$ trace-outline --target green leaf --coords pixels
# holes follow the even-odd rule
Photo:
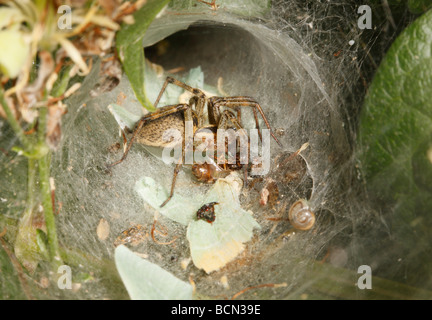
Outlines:
[[[48,240],[46,233],[42,230],[41,229],[37,229],[36,232],[36,239],[39,250],[43,257],[47,260],[49,259]]]
[[[432,58],[431,54],[432,32],[432,11],[428,11],[402,32],[392,45],[377,71],[368,92],[361,115],[358,144],[360,167],[366,181],[369,193],[392,213],[391,222],[393,235],[411,256],[416,249],[416,265],[430,271],[431,263],[425,258],[430,249],[432,221],[432,111]]]
[[[422,16],[404,31],[396,40],[389,50],[374,78],[365,101],[361,117],[359,137],[360,157],[362,169],[367,181],[379,195],[385,198],[396,198],[398,194],[405,194],[415,190],[412,162],[416,153],[421,152],[422,145],[425,153],[432,136],[432,82],[432,58],[430,53],[432,40],[432,10]]]
[[[42,213],[27,208],[20,220],[18,231],[14,246],[14,252],[17,258],[30,274],[34,272],[38,264],[43,257],[39,246],[40,236],[38,240],[38,228],[42,226],[43,221],[42,217]]]
[[[132,300],[191,300],[193,289],[191,285],[179,279],[159,266],[139,257],[123,245],[119,245],[115,250],[115,260],[117,269],[126,288]]]
[[[0,300],[22,300],[27,299],[23,291],[21,284],[19,280],[18,273],[15,269],[12,263],[3,246],[1,244],[0,247]]]
[[[144,79],[145,71],[144,52],[142,42],[143,37],[148,27],[155,17],[160,11],[170,0],[148,0],[144,6],[134,14],[135,23],[131,25],[123,25],[121,29],[117,34],[116,40],[118,53],[121,61],[122,61],[125,72],[128,77],[137,98],[143,106],[150,111],[154,111],[154,108],[152,104],[148,99],[145,92]]]

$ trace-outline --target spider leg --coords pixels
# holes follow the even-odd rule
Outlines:
[[[256,126],[256,128],[258,131],[259,136],[261,141],[262,141],[262,137],[260,129],[259,122],[257,115],[257,112],[255,108],[252,108],[253,112]],[[220,109],[219,104],[217,104],[212,106],[213,110],[214,109],[213,113],[213,117],[216,118],[220,117]],[[242,126],[241,115],[242,117],[241,108],[236,108],[237,114],[238,123]],[[217,96],[218,100],[215,99],[217,102],[220,98],[218,97]]]
[[[247,159],[243,157],[240,156],[241,163],[243,164],[243,173],[244,177],[243,181],[244,183],[244,187],[247,187],[247,179],[248,175],[247,171],[248,171],[250,154],[249,155],[250,150],[249,145],[249,138],[243,129],[237,115],[237,119],[234,114],[230,111],[229,110],[225,110],[222,114],[218,128],[220,128],[224,129],[228,127],[230,127],[229,123],[231,123],[231,126],[235,128],[238,132],[242,132],[241,133],[246,140],[248,144],[247,151]]]
[[[226,129],[230,127],[234,127],[237,130],[243,129],[240,122],[239,122],[237,117],[230,111],[229,110],[225,110],[222,114],[219,121],[218,128],[219,129]]]
[[[260,113],[267,127],[270,131],[271,135],[278,144],[282,147],[282,145],[279,140],[275,136],[265,115],[261,107],[257,101],[250,97],[244,96],[234,96],[232,97],[213,97],[209,98],[209,104],[211,105],[211,109],[213,109],[213,116],[217,117],[217,113],[218,113],[221,106],[230,108],[236,110],[240,107],[252,107],[254,111],[255,118],[257,129],[259,129],[258,120],[256,113],[256,109]]]
[[[163,107],[152,113],[146,115],[141,118],[133,131],[132,136],[128,143],[125,151],[121,159],[111,164],[107,165],[107,169],[119,164],[125,160],[134,141],[138,133],[139,133],[146,123],[178,112],[185,111],[185,119],[189,119],[190,106],[186,104],[177,104],[179,105],[167,106]]]
[[[259,136],[261,142],[262,140],[262,135],[260,129],[259,122],[256,109],[254,107],[253,109],[254,117],[256,125],[256,129],[258,130],[258,134]]]
[[[182,166],[182,162],[185,156],[185,150],[188,150],[193,144],[193,138],[192,141],[189,141],[186,146],[186,148],[183,148],[182,153],[182,157],[176,165],[174,169],[174,172],[172,181],[171,186],[170,193],[168,197],[160,206],[161,208],[167,204],[170,201],[174,194],[174,192],[177,176]]]
[[[247,151],[247,155],[245,155],[241,153],[241,163],[246,162],[247,164],[248,160],[245,157],[249,158],[249,138],[246,132],[236,117],[232,112],[228,110],[224,110],[220,118],[218,126],[218,129],[236,128],[236,132],[240,134],[241,140],[239,141],[243,140],[244,141],[240,143],[247,143],[248,144]],[[219,147],[219,141],[218,143],[218,149]],[[219,149],[218,151],[218,156],[219,154]]]
[[[205,101],[206,97],[204,93],[200,90],[192,87],[172,77],[168,76],[165,81],[159,94],[154,104],[154,107],[157,108],[157,106],[168,84],[173,84],[178,86],[190,92],[196,96],[204,101]]]
[[[180,158],[180,162],[175,166],[173,178],[171,186],[170,194],[166,200],[160,205],[161,208],[167,204],[171,199],[174,193],[175,185],[177,177],[178,174],[182,166],[182,162]]]
[[[201,128],[203,127],[204,119],[204,112],[203,114],[205,103],[205,99],[201,98],[197,96],[193,96],[189,101],[189,105],[191,106],[195,106],[195,110],[197,115],[198,124],[197,128]]]
[[[201,127],[204,121],[203,109],[206,103],[206,97],[203,91],[192,87],[172,77],[168,76],[165,81],[157,98],[154,104],[155,109],[156,108],[160,100],[168,85],[169,84],[173,84],[178,86],[192,93],[194,96],[190,99],[189,104],[191,107],[194,104],[198,119],[198,127]]]

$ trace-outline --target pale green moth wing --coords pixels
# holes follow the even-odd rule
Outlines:
[[[183,225],[187,226],[189,222],[193,220],[196,214],[196,211],[200,208],[203,198],[198,195],[194,196],[194,198],[187,197],[187,198],[175,193],[169,202],[162,208],[159,206],[169,197],[169,192],[155,181],[155,180],[149,177],[144,177],[136,182],[135,186],[135,190],[141,197],[147,203],[166,217]]]
[[[139,257],[122,244],[115,249],[115,261],[117,269],[124,284],[132,300],[192,300],[193,289],[191,285],[179,279],[159,266]]]
[[[116,104],[110,104],[108,107],[109,110],[114,117],[119,126],[120,126],[121,130],[125,131],[126,128],[133,129],[135,125],[140,118],[140,116],[132,113],[128,111],[123,107]]]
[[[215,221],[212,223],[202,220],[194,220],[190,222],[187,232],[187,239],[189,240],[192,260],[196,267],[202,269],[208,273],[218,270],[234,259],[237,255],[243,251],[245,242],[249,241],[252,237],[254,228],[259,229],[260,227],[253,217],[251,213],[246,211],[241,208],[238,197],[240,189],[235,186],[235,182],[229,177],[226,179],[218,179],[214,186],[204,200],[203,204],[215,201],[219,203],[215,208]]]

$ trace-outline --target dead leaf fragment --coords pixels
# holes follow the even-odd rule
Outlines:
[[[100,240],[104,241],[108,238],[110,230],[110,228],[109,224],[104,218],[100,219],[97,229],[97,235]]]

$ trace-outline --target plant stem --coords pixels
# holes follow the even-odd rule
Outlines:
[[[35,192],[34,192],[36,185],[35,186],[36,180],[36,174],[37,170],[36,165],[36,161],[33,159],[28,159],[28,163],[27,192],[27,202],[26,204],[27,210],[33,210],[35,201]]]
[[[42,196],[42,205],[44,209],[44,215],[47,232],[48,243],[51,262],[57,266],[61,264],[61,260],[59,250],[54,214],[52,206],[50,185],[49,184],[49,155],[46,155],[39,160],[39,169],[40,185]]]
[[[58,266],[62,264],[60,254],[56,229],[55,218],[52,205],[51,192],[49,180],[50,176],[50,154],[48,153],[39,159],[38,163],[40,184],[40,188],[42,197],[42,205],[44,209],[44,214],[47,233],[48,244],[51,263],[56,271]],[[38,135],[38,144],[44,144],[47,118],[47,108],[45,107],[40,108]]]
[[[37,138],[38,140],[38,144],[44,144],[45,142],[45,135],[47,124],[47,114],[48,110],[47,107],[41,107],[39,110],[39,114],[38,123],[39,121],[38,128]]]
[[[15,118],[8,105],[5,99],[4,98],[4,94],[3,89],[0,89],[0,102],[3,109],[6,115],[8,121],[13,130],[26,150],[30,150],[31,149],[31,145],[29,141],[25,135],[24,132],[18,122]]]

